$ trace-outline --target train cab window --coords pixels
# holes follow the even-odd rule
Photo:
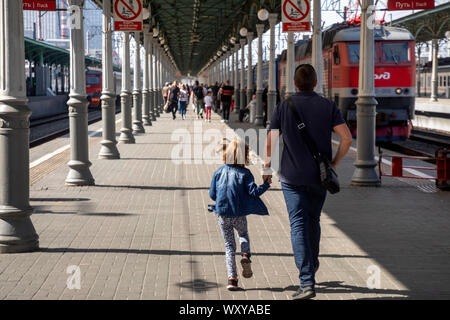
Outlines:
[[[100,82],[100,78],[98,77],[89,77],[89,75],[86,79],[86,83],[89,84],[99,84]]]
[[[351,63],[359,63],[360,50],[360,46],[359,43],[354,43],[356,44],[348,44],[349,55],[349,59]],[[377,61],[377,57],[376,46],[374,46],[374,61]]]
[[[447,78],[446,76],[443,76],[443,86],[446,87],[447,85],[447,80],[446,82]]]
[[[334,63],[335,65],[339,65],[340,64],[340,60],[339,47],[337,46],[335,46],[333,52]]]
[[[397,63],[402,62],[408,62],[410,61],[409,52],[409,47],[408,43],[404,42],[406,43],[384,43],[382,44],[382,48],[383,60],[386,62],[393,62],[397,64]]]

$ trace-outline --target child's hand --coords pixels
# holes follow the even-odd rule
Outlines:
[[[269,184],[273,183],[272,182],[272,176],[270,175],[264,175],[263,177],[263,181],[268,183]]]

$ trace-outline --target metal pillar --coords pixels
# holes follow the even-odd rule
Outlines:
[[[276,13],[269,14],[270,34],[270,45],[269,52],[270,50],[269,70],[268,91],[267,104],[268,102],[267,111],[267,124],[269,126],[272,113],[276,105],[276,94],[277,96],[276,88],[275,53],[275,25],[278,20],[278,14]]]
[[[256,25],[258,40],[258,55],[257,72],[256,95],[257,99],[256,108],[256,115],[254,125],[263,125],[263,90],[264,92],[262,81],[262,56],[263,52],[262,45],[262,37],[264,30],[264,24],[258,24]]]
[[[135,42],[136,44],[134,58],[134,78],[133,101],[133,110],[134,108],[133,117],[133,133],[134,135],[138,134],[145,133],[145,130],[142,123],[142,94],[140,74],[141,70],[140,63],[140,32],[135,32]]]
[[[313,16],[314,22],[313,26],[312,47],[312,64],[316,72],[317,76],[317,85],[315,88],[316,93],[323,96],[323,68],[322,43],[321,20],[321,0],[314,0],[314,9]]]
[[[240,84],[241,82],[240,89],[240,109],[245,109],[246,105],[246,94],[244,81],[245,63],[245,52],[244,47],[246,42],[246,38],[242,38],[241,40],[240,38],[241,52],[241,58],[240,63],[241,61],[240,80]]]
[[[150,34],[148,40],[148,44],[149,48],[148,57],[147,57],[149,65],[149,91],[150,117],[151,121],[156,121],[156,108],[154,97],[155,94],[154,89],[154,68],[153,47],[153,42],[152,35]],[[152,33],[152,30],[149,32]]]
[[[438,49],[439,51],[438,44],[438,39],[433,39],[432,42],[433,53],[432,60],[432,64],[431,85],[431,93],[430,102],[434,102],[438,101]]]
[[[287,47],[287,59],[286,66],[285,79],[286,89],[284,99],[288,98],[289,97],[295,93],[294,79],[295,61],[294,39],[293,34],[292,32],[288,32]]]
[[[158,82],[157,76],[158,70],[158,65],[157,60],[158,62],[157,51],[157,42],[156,38],[152,38],[153,50],[154,57],[153,66],[153,76],[152,74],[153,80],[153,93],[154,109],[155,115],[156,117],[160,117],[159,101]]]
[[[234,45],[234,57],[235,55],[234,63],[234,84],[235,92],[234,94],[235,98],[234,111],[235,113],[239,113],[240,107],[240,93],[239,72],[239,45],[238,43]]]
[[[253,86],[252,61],[252,48],[253,32],[248,32],[247,35],[248,52],[246,53],[248,54],[247,58],[248,62],[247,75],[247,101],[248,103],[252,100]],[[250,123],[253,123],[255,119],[256,114],[256,110],[252,107],[250,110]]]
[[[132,132],[132,100],[131,83],[130,60],[130,36],[129,32],[124,32],[123,35],[124,43],[123,41],[122,53],[123,57],[122,64],[122,80],[121,103],[122,123],[121,134],[119,140],[120,143],[129,144],[135,143],[135,139]]]
[[[25,77],[25,65],[24,30],[21,0],[0,0],[0,51],[2,55],[0,61],[0,77],[1,81],[0,90],[0,253],[8,253],[27,252],[37,250],[39,246],[38,236],[30,218],[33,210],[29,203],[29,119],[31,112],[27,105]]]
[[[103,125],[101,146],[99,154],[99,159],[119,159],[120,155],[116,146],[117,144],[115,133],[115,109],[116,95],[115,91],[113,70],[112,51],[111,11],[111,1],[103,1],[103,22],[102,26],[103,30],[102,35],[102,73],[103,85],[101,98],[102,114],[102,125]]]
[[[70,32],[70,91],[68,103],[71,149],[71,157],[68,165],[70,169],[67,177],[65,181],[66,185],[73,186],[95,185],[95,181],[89,169],[91,162],[89,161],[88,138],[88,103],[86,92],[84,38],[83,23],[80,23],[79,28],[73,28]],[[80,20],[83,16],[83,8],[84,0],[69,0],[69,6],[75,5],[80,8]]]
[[[143,125],[148,126],[152,126],[151,119],[149,114],[150,112],[150,107],[149,94],[150,96],[149,87],[149,61],[148,57],[149,53],[149,47],[148,49],[149,43],[149,26],[145,25],[143,29],[144,47],[144,64],[143,69],[144,67],[143,77],[142,100],[142,117]]]
[[[373,0],[363,0],[361,8],[362,9],[361,16],[361,27],[359,79],[359,91],[358,98],[356,102],[357,108],[357,158],[355,162],[355,170],[352,179],[352,184],[362,186],[378,186],[380,182],[375,169],[377,162],[375,159],[375,129],[376,109],[377,101],[375,100],[374,77],[374,36],[373,29],[367,25],[368,19],[373,13],[371,9],[373,6]]]

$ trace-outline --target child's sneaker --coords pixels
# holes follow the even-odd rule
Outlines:
[[[251,267],[251,261],[249,257],[248,258],[248,254],[244,253],[243,256],[243,258],[241,260],[241,264],[243,269],[242,276],[245,278],[251,278],[253,274]]]
[[[235,291],[239,289],[238,285],[238,281],[237,278],[233,277],[231,277],[230,279],[229,277],[227,288],[230,291]]]

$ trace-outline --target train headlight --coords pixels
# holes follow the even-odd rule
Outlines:
[[[401,88],[397,88],[396,90],[395,88],[395,93],[397,94],[401,94],[403,90]]]

